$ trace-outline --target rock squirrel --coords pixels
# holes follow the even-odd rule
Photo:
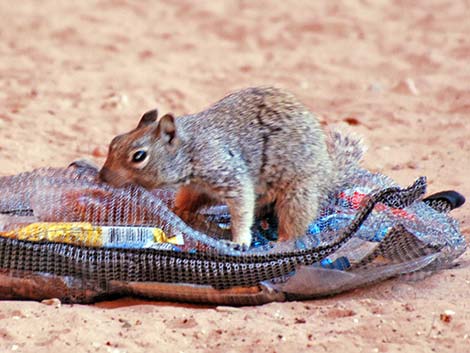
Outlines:
[[[100,172],[100,179],[118,187],[128,183],[136,183],[150,189],[166,185],[178,187],[175,203],[175,212],[180,216],[197,211],[201,206],[219,202],[226,203],[230,211],[232,226],[232,240],[237,243],[251,245],[251,228],[256,213],[269,205],[273,206],[279,222],[279,240],[285,240],[305,234],[306,228],[317,216],[319,208],[329,195],[347,180],[360,161],[363,151],[359,140],[336,133],[331,134],[329,140],[315,115],[289,93],[273,87],[256,87],[241,90],[228,95],[202,112],[176,117],[168,113],[157,120],[157,109],[145,113],[134,130],[116,137],[111,142],[107,159]]]

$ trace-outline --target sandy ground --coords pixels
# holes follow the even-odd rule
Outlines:
[[[341,2],[299,1],[138,1],[112,0],[90,1],[0,1],[0,160],[3,176],[43,166],[64,166],[76,158],[89,157],[102,164],[110,138],[133,127],[143,112],[154,107],[175,113],[196,112],[236,88],[271,84],[291,90],[328,124],[349,123],[351,129],[363,135],[369,146],[365,167],[388,174],[405,186],[422,174],[428,176],[430,192],[453,188],[470,196],[470,65],[470,1],[345,1]],[[444,271],[417,283],[398,279],[324,300],[265,305],[235,309],[123,300],[88,306],[77,305],[56,307],[33,302],[0,302],[0,352],[291,352],[470,352],[470,255],[465,254],[455,269]],[[453,214],[460,220],[463,233],[470,238],[470,218],[467,205]],[[450,322],[441,321],[440,314],[449,309],[455,312]]]

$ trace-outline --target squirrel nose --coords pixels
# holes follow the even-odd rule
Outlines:
[[[105,167],[103,167],[99,172],[99,179],[104,182],[110,182],[113,178],[112,179],[112,174],[113,174],[111,170]]]
[[[129,182],[126,178],[125,176],[120,173],[108,168],[104,166],[100,169],[99,175],[99,179],[104,182],[110,184],[111,186],[119,188],[124,186],[125,185]]]

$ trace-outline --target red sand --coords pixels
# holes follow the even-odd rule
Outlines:
[[[196,112],[236,88],[271,84],[289,89],[322,117],[325,124],[349,123],[350,129],[363,135],[369,147],[364,166],[385,173],[405,186],[421,175],[428,175],[430,192],[453,188],[470,196],[470,128],[470,20],[470,1],[344,1],[339,3],[302,0],[286,2],[276,1],[138,1],[0,1],[2,24],[0,28],[0,160],[4,176],[42,166],[64,166],[76,158],[89,157],[102,164],[111,137],[134,127],[142,113],[156,106],[162,112]],[[204,307],[126,300],[98,304],[94,306],[64,305],[58,308],[34,302],[0,302],[0,352],[302,352],[468,352],[470,348],[470,310],[468,299],[470,287],[469,254],[464,255],[455,269],[444,271],[418,282],[395,280],[320,301],[281,303],[237,309]],[[468,205],[453,213],[461,222],[463,233],[470,238]],[[450,322],[441,321],[440,314],[449,309],[455,312]]]

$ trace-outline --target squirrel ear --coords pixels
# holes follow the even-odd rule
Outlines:
[[[139,129],[152,123],[156,121],[158,116],[158,111],[159,110],[155,109],[145,113],[141,118],[138,124],[137,129]]]
[[[156,133],[165,143],[171,146],[174,146],[176,142],[176,132],[175,119],[172,114],[167,114],[163,116],[158,120],[158,125]]]

